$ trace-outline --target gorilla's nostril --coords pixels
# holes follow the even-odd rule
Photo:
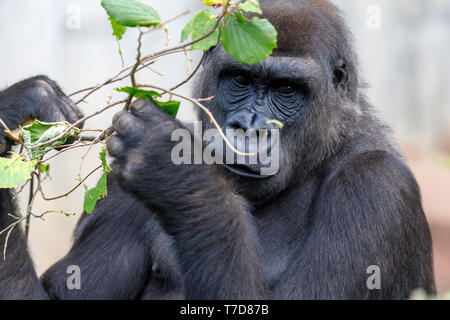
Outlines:
[[[237,120],[233,120],[229,122],[228,122],[225,127],[227,129],[235,130],[240,129],[242,129],[241,123]]]
[[[257,115],[256,114],[252,114],[251,118],[250,127],[252,128],[254,125],[257,118]]]
[[[254,112],[250,112],[247,110],[243,110],[234,115],[227,120],[226,124],[226,128],[235,130],[240,129],[245,131],[250,130],[254,130],[265,129],[265,125],[266,117],[260,114]]]

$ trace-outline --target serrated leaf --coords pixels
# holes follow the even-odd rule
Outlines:
[[[147,27],[159,25],[162,22],[156,10],[149,6],[140,2],[133,0],[102,0],[101,4],[106,11],[110,17],[114,18],[118,23],[124,26],[132,27],[141,26]]]
[[[119,42],[121,40],[127,29],[127,27],[117,22],[114,18],[110,17],[109,18],[113,30],[113,34]]]
[[[180,101],[177,101],[173,100],[165,102],[161,102],[156,100],[154,100],[157,105],[163,110],[173,117],[175,118],[178,112],[180,105]]]
[[[102,150],[99,155],[100,159],[101,160],[104,171],[108,173],[112,171],[112,170],[107,163],[106,158],[106,149],[107,148],[103,147]]]
[[[213,30],[217,23],[217,18],[208,10],[197,12],[197,13],[192,20],[182,31],[181,42],[185,42],[191,33],[191,40],[196,40],[205,35]],[[212,34],[191,46],[190,50],[202,50],[206,51],[213,46],[217,45],[219,37],[219,31],[215,30]]]
[[[259,14],[262,14],[262,11],[260,7],[259,0],[247,0],[247,1],[241,4],[239,4],[240,9],[246,12],[251,12]]]
[[[18,154],[12,153],[12,158],[0,158],[0,188],[17,188],[19,183],[23,183],[27,181],[31,178],[31,173],[35,171],[37,161],[27,161]]]
[[[19,126],[24,142],[27,147],[32,147],[38,144],[44,143],[57,137],[64,133],[71,125],[71,124],[65,121],[63,122],[57,122],[51,123],[35,120],[31,125],[23,126]],[[31,148],[31,152],[30,156],[31,160],[39,158],[52,149],[65,143],[69,137],[77,136],[81,131],[77,128],[73,128],[61,138],[54,142],[53,143],[36,148]]]
[[[261,61],[269,57],[276,46],[277,38],[277,32],[271,23],[266,19],[261,19],[254,17],[250,20],[244,18],[243,20],[241,14],[239,19],[233,15],[230,14],[225,17],[225,23],[222,30],[221,43],[228,54],[236,60],[250,65]]]
[[[107,175],[105,171],[100,179],[97,184],[95,188],[90,189],[85,192],[84,202],[83,207],[85,212],[89,214],[90,214],[94,211],[95,207],[96,204],[98,200],[107,196]]]

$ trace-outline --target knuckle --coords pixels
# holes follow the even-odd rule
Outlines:
[[[137,100],[131,104],[130,109],[132,109],[138,112],[139,112],[146,109],[151,107],[151,103],[149,100],[143,99],[139,99]]]
[[[122,111],[118,113],[113,117],[113,125],[118,128],[122,128],[123,129],[125,127],[133,124],[133,120],[134,120],[132,116],[129,112],[125,111]]]
[[[124,146],[120,138],[116,136],[113,136],[108,139],[106,146],[108,153],[112,156],[116,156],[122,153],[124,149]]]

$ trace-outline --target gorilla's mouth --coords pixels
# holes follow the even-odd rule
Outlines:
[[[229,171],[240,176],[248,178],[257,179],[267,179],[271,177],[273,177],[273,175],[264,175],[260,174],[260,169],[241,164],[238,164],[232,165],[223,164],[221,165]]]

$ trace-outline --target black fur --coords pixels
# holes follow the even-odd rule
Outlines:
[[[9,128],[13,129],[31,119],[35,118],[45,121],[61,121],[66,120],[74,123],[82,114],[62,92],[56,83],[44,76],[37,76],[22,81],[0,92],[0,116]],[[31,260],[27,252],[26,245],[23,239],[21,230],[18,226],[11,232],[8,242],[5,261],[1,256],[0,263],[0,299],[31,299],[46,298],[45,292],[39,282]],[[0,193],[0,232],[16,221],[10,214],[15,214],[17,210],[9,190],[2,189]],[[6,137],[3,129],[0,129],[0,154],[6,157],[11,143]],[[8,232],[4,232],[0,237],[0,245],[3,249]]]
[[[94,213],[81,219],[75,235],[75,244],[67,256],[50,268],[41,279],[48,297],[58,299],[162,299],[177,298],[202,299],[405,299],[418,287],[434,293],[431,238],[422,208],[419,189],[412,174],[391,142],[389,129],[376,119],[361,90],[356,57],[352,48],[350,35],[334,6],[323,0],[261,1],[264,14],[275,26],[279,34],[279,44],[272,57],[254,66],[247,66],[233,62],[220,46],[210,51],[197,86],[196,97],[217,97],[206,103],[222,126],[261,128],[267,119],[281,120],[286,125],[281,134],[281,156],[279,173],[264,180],[247,178],[232,173],[218,165],[174,165],[169,157],[174,144],[170,139],[173,129],[184,127],[149,102],[140,100],[134,104],[131,113],[121,112],[114,117],[113,124],[118,134],[108,140],[108,151],[115,159],[109,179],[108,197],[100,201]],[[9,247],[17,248],[0,267],[1,297],[43,297],[21,238],[11,238]],[[68,290],[66,284],[68,265],[78,265],[81,269],[81,290]],[[366,268],[377,264],[381,269],[381,290],[368,290]],[[1,227],[7,225],[6,214],[13,207],[6,192],[2,199]],[[21,96],[8,96],[8,90],[0,96],[2,115],[5,98],[14,101]],[[9,275],[19,280],[5,282],[3,274]],[[201,115],[205,127],[211,127],[209,119]],[[23,272],[17,273],[17,264],[26,266]]]

